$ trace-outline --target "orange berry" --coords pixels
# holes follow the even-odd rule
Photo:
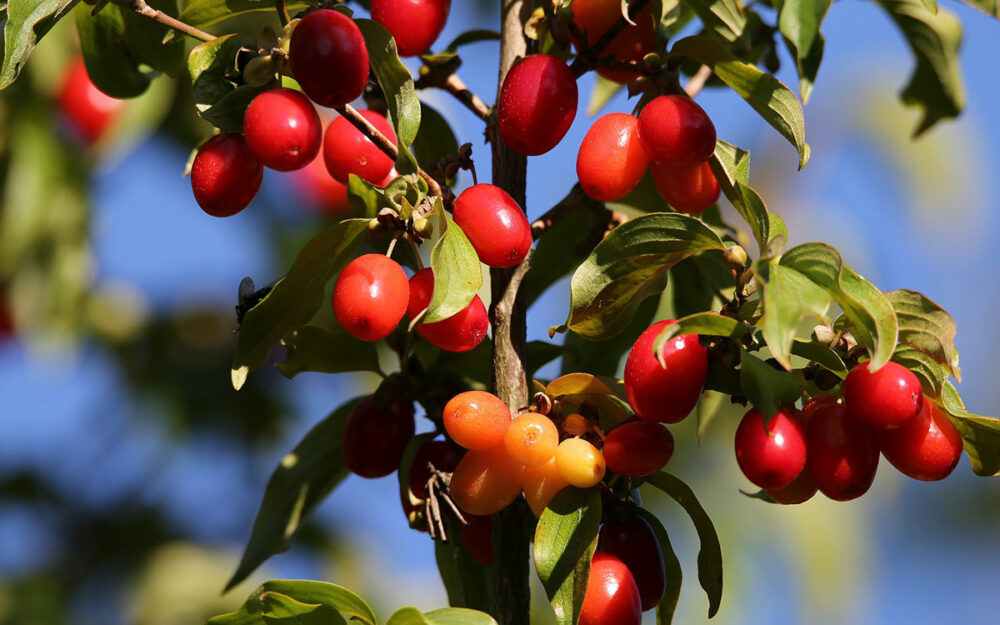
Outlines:
[[[493,448],[503,442],[504,435],[511,423],[511,414],[509,408],[495,395],[482,391],[466,391],[452,398],[446,405],[443,411],[443,423],[448,434],[458,445],[471,450],[481,450]]]
[[[555,458],[559,473],[572,485],[582,488],[587,488],[595,485],[600,482],[606,472],[606,465],[603,455],[595,446],[581,438],[571,438],[560,443],[556,451]]]
[[[590,426],[586,418],[579,414],[574,413],[569,415],[564,418],[563,427],[563,431],[570,436],[581,436],[590,430]]]
[[[508,455],[515,461],[528,466],[533,466],[543,463],[552,458],[559,443],[559,435],[556,426],[545,416],[534,413],[528,413],[518,417],[512,421],[505,434],[504,441]]]
[[[570,483],[559,472],[554,455],[548,461],[535,466],[526,467],[523,478],[523,486],[525,498],[536,517],[540,517],[546,507],[555,495]]]
[[[513,461],[508,455],[504,445],[499,445],[491,449],[469,451],[460,461],[453,474],[450,488],[452,498],[462,510],[475,515],[491,515],[503,509],[513,501],[521,491],[524,466]]]

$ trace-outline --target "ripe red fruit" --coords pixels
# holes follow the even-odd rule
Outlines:
[[[389,335],[403,317],[409,296],[409,288],[406,276],[399,264],[384,255],[376,254],[365,254],[347,264],[337,277],[333,292],[333,310],[339,324],[352,336],[365,341],[377,341]]]
[[[708,360],[707,351],[699,342],[697,335],[681,335],[666,341],[661,354],[667,366],[662,368],[653,353],[653,344],[663,329],[676,320],[664,320],[654,324],[642,333],[633,346],[626,361],[624,376],[625,389],[628,401],[637,416],[646,421],[676,423],[685,418],[695,406],[701,394],[707,374]]]
[[[625,563],[635,580],[640,598],[642,611],[650,610],[658,605],[665,592],[665,567],[659,542],[652,528],[646,520],[638,515],[623,519],[612,518],[605,522],[600,533],[599,549],[615,556]]]
[[[707,161],[693,166],[677,166],[661,163],[652,163],[650,169],[654,183],[661,196],[677,211],[688,214],[697,215],[715,204],[720,194],[720,186]]]
[[[620,475],[634,477],[649,475],[661,469],[669,460],[673,454],[675,442],[671,432],[657,422],[633,421],[617,426],[608,433],[604,441],[603,452],[608,468]]]
[[[469,524],[459,526],[460,537],[463,545],[475,561],[484,566],[491,566],[493,558],[492,522],[492,516],[467,514],[465,517]]]
[[[344,117],[337,117],[327,128],[323,143],[324,160],[329,173],[337,180],[346,185],[352,173],[375,185],[382,183],[393,167],[393,161]],[[396,136],[390,123],[383,115],[371,110],[357,111],[394,144]]]
[[[82,57],[77,57],[70,65],[63,79],[58,96],[58,105],[61,112],[72,127],[89,145],[96,142],[108,128],[123,105],[123,101],[107,95],[98,89],[89,77]]]
[[[643,108],[638,117],[638,133],[640,142],[652,161],[677,166],[693,166],[707,161],[714,152],[716,145],[716,130],[711,120],[702,108],[689,97],[678,95],[663,95],[654,99]]]
[[[278,88],[263,92],[255,97],[248,106],[244,118],[243,126],[244,136],[249,148],[263,165],[279,171],[289,171],[302,168],[312,161],[318,154],[322,139],[322,125],[314,106],[302,93],[288,88]]]
[[[428,324],[422,323],[416,326],[417,332],[431,344],[443,350],[453,352],[466,352],[478,346],[486,336],[489,324],[487,311],[478,293],[463,310],[441,321]],[[426,268],[419,271],[410,278],[410,296],[407,308],[408,318],[413,319],[428,307],[433,294],[434,277],[432,268]]]
[[[923,398],[920,382],[914,374],[898,363],[889,362],[873,373],[869,372],[869,361],[858,365],[851,369],[844,383],[844,397],[847,408],[852,417],[872,427],[883,429],[899,427],[914,418],[921,409]]]
[[[798,420],[787,410],[781,410],[771,418],[765,428],[762,415],[757,409],[751,409],[743,417],[737,429],[735,439],[735,448],[738,464],[745,475],[751,482],[764,489],[781,488],[790,484],[801,472],[806,464],[807,450],[804,432]]]
[[[641,621],[641,602],[638,589],[634,577],[625,564],[617,556],[597,550],[592,557],[590,574],[579,618],[579,625],[639,625]]]
[[[925,481],[935,481],[943,479],[949,475],[957,464],[963,449],[962,439],[958,430],[938,406],[925,399],[918,415],[898,428],[882,431],[878,435],[880,448],[886,459],[902,473],[914,479]]]
[[[314,159],[307,165],[293,174],[295,181],[294,187],[312,204],[321,211],[333,215],[343,215],[351,212],[351,207],[348,197],[347,186],[335,180],[330,174],[326,167],[322,153],[318,153]]]
[[[425,53],[439,36],[445,25],[450,9],[451,0],[371,0],[370,7],[372,19],[384,26],[394,38],[399,56],[410,57]]]
[[[457,465],[460,458],[453,445],[446,441],[440,440],[434,440],[426,443],[415,453],[410,470],[408,482],[409,489],[417,498],[422,499],[426,498],[426,485],[431,476],[428,463],[432,464],[438,471],[451,472]]]
[[[464,455],[453,473],[450,489],[453,500],[463,511],[477,515],[491,515],[507,507],[521,492],[524,470],[524,465],[514,462],[507,454],[505,446],[501,444],[490,449],[469,451]]]
[[[875,431],[862,423],[850,418],[844,405],[836,403],[824,403],[815,408],[806,430],[806,437],[808,454],[806,471],[821,492],[832,500],[847,501],[861,496],[870,488],[875,476],[879,460],[879,449]]]
[[[498,100],[498,127],[504,142],[516,152],[529,156],[539,155],[549,151],[559,143],[570,127],[576,114],[578,95],[576,78],[564,61],[552,56],[536,54],[526,57],[512,67],[505,78]]]
[[[605,202],[614,201],[625,196],[637,185],[650,165],[650,159],[638,141],[637,129],[638,121],[636,117],[622,113],[610,113],[601,117],[594,122],[582,141],[578,155],[576,169],[581,186],[592,198]]]
[[[654,20],[648,7],[641,11],[634,17],[635,25],[627,25],[611,42],[605,49],[601,56],[611,56],[622,61],[641,61],[646,54],[655,51],[656,45]],[[586,32],[586,43],[593,46],[618,19],[622,13],[620,0],[575,0],[572,6],[575,24],[580,30]],[[598,68],[597,72],[601,77],[624,84],[636,76],[635,72],[620,69]],[[574,41],[578,50],[581,46],[581,41]]]
[[[816,493],[818,489],[807,468],[803,470],[790,484],[781,488],[765,489],[766,494],[777,503],[785,505],[790,505],[802,503],[812,498]],[[808,426],[811,415],[817,407],[829,402],[836,402],[835,398],[823,395],[809,399],[802,411],[793,411],[794,416],[799,420],[804,432],[808,433]],[[807,467],[809,461],[807,444]]]
[[[214,136],[200,147],[193,162],[190,176],[194,195],[201,208],[210,215],[217,217],[232,216],[247,207],[259,190],[263,175],[263,167],[248,147],[242,135],[231,133]]]
[[[358,98],[364,90],[369,77],[369,57],[363,36],[353,20],[342,13],[327,9],[321,9],[308,14],[299,22],[290,39],[289,60],[295,77],[305,93],[316,103],[328,107],[340,107]]]
[[[486,450],[502,445],[506,431],[511,424],[511,412],[505,403],[492,393],[481,391],[467,391],[457,395],[447,402],[443,410],[442,421],[449,436],[459,445],[469,450]]]
[[[406,446],[415,432],[413,403],[399,396],[384,401],[374,396],[368,396],[360,401],[351,413],[344,426],[341,449],[345,465],[354,473],[364,478],[376,478],[388,475],[397,469]]]
[[[495,185],[482,183],[472,186],[461,193],[454,203],[453,214],[454,221],[463,230],[478,254],[480,261],[491,267],[498,268],[512,267],[520,263],[527,254],[532,242],[530,226],[524,213],[511,196]]]

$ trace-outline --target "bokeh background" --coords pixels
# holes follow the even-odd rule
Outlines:
[[[229,384],[237,284],[247,275],[264,284],[282,275],[298,247],[330,217],[310,206],[292,177],[267,171],[262,191],[249,209],[231,219],[214,219],[199,211],[182,172],[191,149],[210,127],[192,117],[187,92],[162,79],[130,110],[137,121],[79,159],[64,156],[79,149],[55,115],[51,96],[75,45],[71,18],[42,41],[20,82],[0,96],[0,111],[7,113],[34,97],[31,123],[3,125],[7,176],[0,214],[0,270],[22,276],[8,284],[20,333],[0,345],[0,624],[45,625],[51,623],[166,625],[198,623],[237,606],[257,583],[270,577],[326,579],[350,587],[369,599],[382,619],[404,604],[430,609],[446,604],[427,535],[410,530],[399,505],[396,480],[349,478],[323,504],[287,553],[274,557],[246,583],[221,596],[244,545],[271,470],[312,425],[349,398],[374,387],[373,377],[307,374],[285,381],[273,367],[255,373],[238,394]],[[968,106],[959,120],[940,124],[914,143],[909,138],[918,116],[896,100],[914,65],[901,34],[874,2],[836,2],[824,24],[826,56],[805,114],[812,161],[797,173],[795,151],[734,94],[718,89],[699,95],[723,139],[752,151],[751,183],[788,223],[791,244],[820,239],[841,248],[846,261],[885,291],[905,287],[921,291],[953,313],[964,374],[960,389],[971,411],[996,415],[1000,399],[996,370],[1000,206],[997,196],[1000,82],[1000,23],[950,0],[942,7],[959,15],[966,30],[961,55]],[[996,481],[973,477],[965,458],[947,481],[927,485],[903,478],[884,462],[869,495],[842,505],[818,497],[800,507],[771,506],[738,493],[748,488],[730,449],[738,412],[717,416],[699,447],[691,423],[675,428],[679,448],[669,468],[692,485],[720,530],[727,582],[716,624],[997,622],[1000,615],[994,584],[1000,560],[1000,490]],[[564,196],[574,182],[576,150],[592,119],[584,113],[594,78],[580,80],[581,108],[572,129],[556,150],[530,161],[528,214],[535,218]],[[674,504],[646,492],[647,502],[664,520],[686,574],[677,623],[704,622],[708,604],[696,581],[697,539],[686,515]],[[472,142],[481,179],[490,178],[481,122],[441,92],[420,94],[449,118],[461,142]],[[488,102],[495,100],[496,41],[463,47],[461,77]],[[473,27],[495,28],[494,2],[455,1],[442,43]],[[568,309],[565,280],[530,309],[529,338],[542,340]],[[785,54],[780,79],[795,86],[793,65]],[[605,110],[630,111],[633,104],[619,94]],[[235,20],[226,31],[260,25]],[[167,120],[150,134],[149,120]],[[557,362],[539,376],[558,374]],[[540,606],[537,622],[551,621]]]

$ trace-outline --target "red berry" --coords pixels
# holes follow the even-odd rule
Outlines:
[[[889,362],[873,373],[869,372],[869,361],[858,365],[851,369],[844,383],[844,400],[850,415],[861,422],[878,429],[888,429],[898,427],[913,419],[921,409],[923,398],[920,382],[914,374],[898,363]]]
[[[330,174],[326,167],[322,153],[318,153],[316,157],[307,165],[293,174],[296,182],[294,186],[310,203],[323,212],[335,215],[342,215],[350,213],[352,208],[349,201],[347,186],[335,180]]]
[[[244,118],[243,126],[244,136],[248,146],[262,164],[277,171],[289,171],[302,168],[312,161],[318,154],[322,138],[322,125],[314,106],[302,93],[288,88],[279,88],[263,92],[255,97],[248,106]]]
[[[371,0],[370,7],[372,19],[384,26],[394,38],[399,56],[408,57],[419,55],[428,51],[443,29],[449,13],[451,0]]]
[[[344,117],[338,117],[327,128],[323,143],[324,160],[329,173],[337,180],[346,185],[352,173],[375,185],[382,183],[393,168],[394,162]],[[371,110],[357,111],[394,144],[396,136],[390,123],[383,115]]]
[[[351,19],[342,13],[322,8],[303,17],[291,35],[289,54],[290,64],[295,77],[305,93],[316,103],[328,107],[340,107],[358,98],[364,90],[369,77],[369,55],[361,32]]]
[[[428,463],[432,464],[439,471],[452,472],[459,462],[459,455],[451,443],[441,440],[434,440],[426,443],[418,450],[414,456],[409,475],[409,490],[419,499],[426,499],[426,485],[431,476]]]
[[[902,473],[914,479],[925,481],[935,481],[943,479],[949,475],[955,467],[962,453],[963,445],[961,436],[957,429],[941,409],[926,398],[918,415],[898,428],[882,431],[878,435],[881,450],[886,459]]]
[[[611,42],[605,49],[601,56],[610,56],[622,61],[641,61],[646,54],[654,52],[656,47],[655,26],[651,11],[647,6],[634,19],[635,25],[627,25]],[[575,0],[572,6],[574,14],[574,23],[581,32],[586,32],[586,42],[590,45],[594,45],[622,15],[620,0]],[[597,73],[604,78],[624,84],[636,76],[636,72],[620,69],[598,68]],[[573,41],[579,50],[581,41]]]
[[[766,494],[777,503],[785,505],[790,505],[802,503],[812,498],[818,490],[808,470],[804,470],[789,484],[781,488],[765,489]],[[836,399],[829,396],[821,395],[809,400],[803,410],[793,412],[794,416],[799,420],[804,432],[808,431],[809,418],[816,407],[829,401],[836,403]],[[807,467],[808,465],[808,444],[807,446]]]
[[[338,275],[333,292],[333,310],[339,324],[352,336],[365,341],[377,341],[389,335],[403,317],[409,296],[409,288],[406,276],[399,264],[384,255],[376,254],[366,254],[351,261]]]
[[[643,108],[638,117],[638,133],[640,142],[652,161],[677,166],[693,166],[707,161],[714,152],[716,145],[716,130],[711,120],[702,108],[689,97],[678,95],[663,95],[654,99]]]
[[[536,54],[526,57],[512,67],[505,78],[498,100],[498,127],[504,142],[512,149],[521,154],[530,156],[539,155],[549,151],[559,143],[570,127],[576,114],[578,95],[576,78],[564,61],[552,56]]]
[[[374,396],[368,396],[360,401],[351,413],[344,426],[341,449],[345,465],[354,473],[364,478],[375,478],[388,475],[398,468],[404,451],[415,430],[413,403],[401,397],[394,397],[383,403]]]
[[[659,542],[652,528],[646,520],[638,516],[622,519],[610,518],[601,529],[599,546],[600,550],[618,557],[628,568],[635,580],[640,598],[642,611],[650,610],[658,605],[665,593],[665,567]]]
[[[242,135],[230,133],[214,136],[200,147],[192,165],[190,177],[195,198],[202,209],[210,215],[217,217],[232,216],[247,207],[259,190],[263,175],[263,167],[248,147]]]
[[[674,451],[674,439],[671,432],[657,422],[633,421],[617,426],[608,433],[604,442],[603,452],[608,468],[620,475],[633,477],[644,476],[658,471],[668,462]]]
[[[491,267],[498,268],[512,267],[520,263],[527,254],[532,242],[530,226],[524,213],[512,197],[498,186],[482,183],[472,186],[461,193],[454,203],[453,214],[454,221],[463,230],[478,254],[480,261]]]
[[[699,342],[697,335],[682,335],[674,337],[664,344],[662,355],[667,367],[661,367],[653,352],[653,344],[663,329],[676,320],[665,320],[656,323],[643,332],[632,347],[625,365],[624,380],[628,403],[642,420],[675,423],[685,418],[695,406],[701,394],[707,374],[708,360],[707,351]]]
[[[677,166],[661,163],[652,163],[650,169],[654,183],[661,196],[677,211],[688,214],[697,215],[715,204],[720,194],[720,186],[707,161],[693,166]]]
[[[737,429],[735,439],[735,447],[738,464],[745,475],[751,482],[764,489],[781,488],[790,484],[802,471],[806,462],[807,450],[804,432],[798,420],[787,410],[781,410],[771,418],[765,428],[761,413],[756,409],[751,409],[743,417]]]
[[[441,321],[428,324],[422,323],[416,326],[417,332],[431,344],[443,350],[453,352],[463,352],[471,350],[480,344],[485,337],[489,326],[488,313],[478,293],[463,310]],[[410,280],[410,297],[407,309],[407,315],[411,320],[426,309],[432,298],[434,283],[434,277],[432,268],[426,268],[417,272]]]
[[[875,430],[849,417],[845,406],[837,403],[823,403],[815,408],[806,430],[808,455],[807,462],[807,472],[821,492],[832,500],[847,501],[861,496],[870,488],[875,476],[879,460],[879,449]]]
[[[579,618],[578,625],[639,625],[641,621],[641,602],[639,592],[634,577],[625,564],[617,556],[597,550],[592,557],[590,574]]]
[[[459,526],[460,537],[463,545],[475,561],[484,566],[491,566],[493,558],[492,522],[492,516],[486,515],[480,515],[466,514],[465,517],[469,524]]]
[[[58,105],[61,112],[76,132],[89,144],[96,142],[108,128],[123,105],[123,101],[107,95],[98,89],[89,77],[82,57],[77,57],[70,65],[63,78],[58,97]]]
[[[650,159],[638,141],[637,128],[638,120],[634,116],[622,113],[610,113],[599,118],[593,124],[582,141],[578,155],[576,169],[578,178],[583,189],[593,198],[604,202],[615,201],[627,195],[639,182],[649,167]]]

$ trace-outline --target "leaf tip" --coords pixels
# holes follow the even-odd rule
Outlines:
[[[234,390],[238,391],[242,388],[246,381],[250,370],[246,364],[231,370],[231,379]]]

